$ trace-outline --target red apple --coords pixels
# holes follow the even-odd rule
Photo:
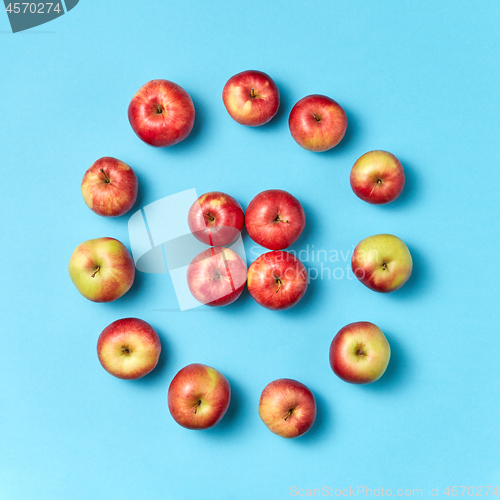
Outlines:
[[[157,365],[161,350],[161,344],[157,332],[145,321],[135,318],[125,318],[116,321],[107,326],[100,334],[97,345],[97,351],[99,360],[104,369],[116,377],[123,379],[138,379],[150,373]]]
[[[345,381],[356,384],[366,384],[378,380],[384,373],[388,365],[391,353],[390,346],[383,332],[374,324],[362,321],[346,325],[339,331],[332,341],[329,353],[330,365],[335,374]]]
[[[289,116],[289,126],[292,137],[304,149],[316,152],[322,152],[331,149],[341,141],[345,134],[347,126],[347,118],[344,110],[336,101],[326,96],[313,94],[305,97],[297,102],[293,108]]]
[[[232,250],[222,247],[212,247],[199,253],[190,263],[187,270],[187,281],[189,289],[194,298],[203,304],[210,306],[222,306],[227,305],[235,301],[241,294],[245,286],[247,268],[242,258]]]
[[[181,87],[175,83],[167,80],[152,80],[141,87],[131,100],[128,110],[128,116],[132,128],[139,138],[151,146],[160,147],[167,147],[179,143],[189,135],[194,125],[195,113],[194,105],[188,93]]]
[[[412,257],[405,243],[396,236],[388,234],[381,234],[368,237],[360,242],[354,250],[352,258],[352,269],[354,274],[364,285],[373,290],[378,292],[387,293],[392,292],[402,287],[407,281],[411,275],[412,271]]]
[[[98,215],[112,217],[121,216],[130,210],[136,201],[138,189],[138,181],[135,173],[132,168],[125,163],[115,158],[109,157],[103,157],[94,162],[90,168],[85,173],[81,183],[81,190],[84,201],[89,208]]]
[[[188,214],[188,224],[191,231],[198,240],[210,246],[224,246],[232,244],[240,235],[244,225],[244,213],[239,203],[231,196],[221,192],[216,191],[207,193],[198,198],[191,207]]]
[[[245,217],[245,223],[249,236],[257,243],[262,246],[271,250],[280,250],[286,248],[294,243],[300,236],[305,226],[306,220],[303,208],[299,201],[291,194],[282,190],[272,189],[260,193],[252,199],[247,209]]]
[[[386,204],[396,199],[401,193],[404,187],[405,181],[405,176],[403,168],[397,157],[387,151],[375,150],[364,154],[356,161],[351,171],[350,178],[351,187],[354,193],[361,199],[372,204]]]
[[[260,71],[248,70],[235,75],[228,80],[224,87],[222,96],[225,107],[232,118],[240,124],[250,126],[260,126],[270,121],[275,115],[279,107],[280,100],[279,91],[275,83],[269,75]]]
[[[285,438],[294,438],[302,435],[308,431],[314,423],[316,416],[316,403],[312,392],[303,384],[295,380],[286,378],[276,380],[268,384],[264,389],[261,394],[259,405],[259,414],[261,419],[271,432]]]
[[[133,259],[125,246],[118,240],[111,238],[99,238],[83,242],[75,249],[70,259],[68,269],[71,279],[80,293],[89,300],[96,302],[109,302],[117,299],[126,293],[132,285],[135,277],[135,267]]]
[[[169,387],[168,394],[168,405],[171,415],[178,424],[189,429],[205,429],[215,426],[224,416],[229,406],[231,393],[230,384],[222,374],[214,368],[201,364],[191,364],[182,369],[176,374]]]
[[[259,305],[272,310],[282,310],[290,308],[299,302],[306,292],[308,284],[308,277],[306,269],[302,262],[293,255],[287,252],[281,251],[272,251],[264,254],[260,256],[250,265],[247,278],[248,288],[249,292]]]

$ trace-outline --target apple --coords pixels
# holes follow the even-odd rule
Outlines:
[[[141,319],[133,318],[125,318],[113,322],[104,329],[98,338],[97,349],[98,358],[104,369],[117,378],[126,379],[138,379],[150,373],[157,365],[161,350],[161,343],[158,335],[151,325]]]
[[[244,213],[239,203],[231,195],[216,191],[203,194],[195,201],[188,212],[188,225],[193,235],[200,241],[211,246],[224,246],[232,244],[240,235],[244,225]]]
[[[203,304],[210,306],[225,306],[235,301],[241,294],[245,286],[247,271],[246,265],[242,258],[232,250],[224,247],[211,247],[199,253],[190,263],[187,270],[187,281],[189,289],[194,298]]]
[[[131,100],[128,110],[128,117],[133,130],[141,140],[154,147],[167,147],[179,143],[189,135],[194,125],[195,113],[194,105],[188,93],[176,83],[166,80],[159,79],[150,81],[141,87]]]
[[[88,299],[95,302],[108,302],[116,300],[127,292],[132,286],[135,275],[135,267],[133,259],[125,246],[118,240],[106,237],[86,241],[80,244],[74,251],[70,259],[68,269],[70,277],[79,292]]]
[[[250,294],[258,304],[272,310],[282,310],[287,309],[297,304],[305,294],[308,284],[307,270],[300,260],[290,253],[283,251],[273,251],[261,255],[250,265],[247,278],[248,288]]]
[[[403,168],[397,157],[387,151],[375,150],[364,154],[357,160],[352,168],[350,176],[350,182],[353,192],[361,199],[372,204],[386,204],[396,199],[401,193],[404,187],[405,181],[405,176]]]
[[[302,435],[308,431],[314,423],[316,416],[316,404],[314,396],[307,386],[295,380],[284,378],[275,380],[267,385],[261,393],[259,404],[259,416],[270,431],[284,438],[294,438]]]
[[[412,257],[405,243],[396,236],[388,234],[381,234],[367,237],[359,243],[354,250],[352,258],[352,269],[354,274],[364,285],[373,290],[378,292],[387,293],[392,292],[400,288],[407,282],[412,272]]]
[[[261,192],[252,199],[247,209],[245,217],[245,223],[249,236],[258,244],[270,250],[279,250],[284,249],[293,244],[300,236],[305,226],[306,220],[303,208],[299,201],[291,194],[283,190],[274,189]]]
[[[130,210],[136,201],[138,189],[138,181],[135,173],[132,168],[122,161],[112,157],[103,157],[94,162],[90,168],[85,173],[81,183],[81,190],[83,198],[86,204],[92,211],[101,216],[114,217],[121,216]]]
[[[189,429],[205,429],[215,426],[224,416],[229,406],[231,394],[230,384],[227,380],[218,370],[206,365],[195,363],[184,367],[174,377],[168,389],[168,405],[171,415],[178,424]]]
[[[391,352],[389,343],[380,328],[369,322],[362,321],[345,325],[336,335],[331,344],[329,354],[330,365],[335,374],[344,381],[356,384],[367,384],[378,380],[385,372],[389,362]]]
[[[269,75],[260,71],[251,70],[247,70],[232,76],[227,82],[224,87],[222,96],[225,107],[231,117],[237,122],[243,125],[252,126],[260,126],[270,121],[275,115],[279,107],[280,99],[279,91],[275,83]]]
[[[292,137],[300,146],[307,150],[315,152],[324,152],[334,147],[341,141],[345,134],[347,126],[347,118],[344,110],[336,101],[326,96],[314,94],[305,97],[298,101],[292,109],[289,116],[289,126]]]

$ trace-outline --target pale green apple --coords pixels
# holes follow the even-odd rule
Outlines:
[[[83,242],[75,249],[70,259],[68,269],[71,279],[80,293],[89,300],[96,302],[109,302],[117,299],[126,293],[132,285],[135,277],[135,264],[126,247],[118,240],[111,238],[99,238]]]
[[[403,241],[394,235],[386,234],[379,234],[367,238],[361,241],[356,247],[353,253],[352,260],[352,269],[356,277],[366,286],[375,291],[385,293],[393,292],[403,286],[409,278],[412,272],[412,258],[407,246]]]

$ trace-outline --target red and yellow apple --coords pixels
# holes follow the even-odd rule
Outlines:
[[[351,263],[353,272],[358,279],[367,287],[377,292],[388,293],[392,292],[402,287],[407,281],[411,275],[413,265],[411,255],[405,243],[396,236],[388,234],[381,234],[367,237],[359,243],[354,250]]]
[[[389,362],[391,352],[389,343],[380,328],[372,323],[362,321],[345,325],[335,336],[330,346],[329,357],[331,367],[335,374],[345,381],[356,384],[364,384],[371,383],[379,379],[385,372]]]
[[[95,213],[102,216],[115,217],[123,215],[130,210],[136,201],[138,190],[138,181],[135,173],[132,168],[122,161],[112,157],[103,157],[94,162],[90,168],[85,173],[81,183],[81,190],[83,198],[87,206]]]
[[[405,181],[405,176],[403,168],[397,157],[387,151],[375,150],[364,154],[357,160],[352,168],[350,176],[350,182],[353,192],[361,199],[372,204],[386,204],[396,199],[401,193],[404,187]]]
[[[305,97],[298,101],[292,109],[289,116],[289,126],[292,137],[300,146],[307,150],[315,152],[324,152],[334,147],[341,141],[345,134],[347,127],[347,117],[343,108],[334,100],[326,96],[314,94]]]
[[[249,236],[260,245],[271,250],[279,250],[284,249],[293,244],[300,236],[305,226],[306,220],[302,204],[292,195],[284,190],[272,189],[261,192],[253,198],[248,206],[245,217],[245,223]]]
[[[99,238],[83,242],[75,249],[70,259],[68,269],[70,277],[79,292],[88,299],[95,302],[109,302],[117,299],[126,293],[132,286],[135,275],[135,267],[133,259],[125,246],[119,241],[113,238]]]
[[[249,267],[247,281],[249,292],[259,305],[272,310],[282,310],[287,309],[297,304],[305,294],[308,284],[307,270],[300,260],[290,253],[283,251],[272,251],[259,256]]]
[[[240,235],[244,225],[244,213],[239,203],[231,196],[221,192],[216,191],[206,193],[198,198],[191,207],[188,213],[188,225],[193,235],[200,241],[211,246],[226,246],[232,244]]]
[[[97,352],[99,360],[104,369],[116,377],[123,379],[138,379],[150,373],[157,365],[161,350],[161,343],[157,333],[149,323],[137,318],[125,318],[116,321],[107,326],[100,334],[97,345]]]
[[[279,91],[275,83],[269,75],[260,71],[251,70],[247,70],[232,76],[227,82],[224,87],[222,96],[225,107],[231,117],[237,122],[243,125],[250,126],[260,126],[270,121],[275,115],[279,107],[280,99]]]
[[[150,81],[141,87],[131,100],[128,110],[128,117],[133,130],[139,138],[149,145],[156,147],[167,147],[179,143],[189,135],[194,125],[195,109],[191,98],[187,92],[176,83],[166,80],[159,79]]]
[[[230,384],[224,376],[217,370],[203,364],[190,364],[181,369],[175,376],[170,384],[168,392],[168,405],[171,415],[178,424],[189,429],[206,429],[214,426],[223,418],[229,406],[231,394]]]
[[[270,431],[284,438],[294,438],[302,435],[308,431],[314,423],[316,416],[316,404],[314,396],[307,386],[295,380],[286,378],[276,380],[268,384],[261,393],[259,404],[259,416]]]
[[[235,301],[241,294],[245,286],[247,273],[246,265],[242,258],[232,250],[224,247],[212,247],[199,253],[190,263],[187,270],[187,283],[190,291],[194,298],[203,304],[210,306],[222,306],[227,305]]]

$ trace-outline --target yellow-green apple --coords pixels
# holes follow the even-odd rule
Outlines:
[[[193,204],[188,213],[188,225],[193,235],[200,241],[211,246],[224,246],[232,244],[240,235],[244,225],[244,213],[239,203],[231,196],[221,192],[216,191],[206,193],[199,197]]]
[[[270,76],[263,72],[254,70],[247,70],[232,76],[227,82],[224,87],[222,96],[225,107],[231,117],[237,122],[243,125],[252,126],[260,126],[270,121],[275,115],[279,107],[280,99],[279,91],[275,83]]]
[[[296,380],[283,378],[275,380],[267,385],[261,393],[259,404],[259,414],[261,419],[271,432],[285,438],[294,438],[302,435],[308,431],[314,423],[316,416],[316,404],[314,396],[308,387]]]
[[[350,182],[353,192],[361,199],[372,204],[386,204],[396,199],[401,193],[404,187],[405,181],[405,176],[403,168],[397,157],[388,152],[380,150],[376,150],[365,153],[357,160],[352,168],[350,176]]]
[[[189,429],[205,429],[215,426],[224,416],[230,403],[231,391],[229,381],[217,370],[207,365],[195,363],[186,366],[177,373],[170,384],[168,392],[168,405],[171,415],[178,424]]]
[[[412,258],[407,246],[403,241],[394,235],[386,234],[379,234],[367,238],[358,243],[353,253],[351,265],[353,272],[358,279],[366,286],[375,291],[385,293],[393,292],[403,286],[409,278],[412,272]]]
[[[211,247],[199,253],[190,263],[187,270],[187,283],[190,291],[194,298],[203,304],[210,306],[225,306],[235,301],[241,294],[245,286],[247,269],[245,263],[241,257],[231,249],[220,247]]]
[[[391,352],[389,343],[380,328],[369,322],[362,321],[346,325],[336,334],[330,346],[329,357],[331,367],[335,374],[344,381],[356,384],[364,384],[371,383],[379,379],[384,373],[388,365]]]
[[[245,214],[245,223],[249,236],[260,245],[271,250],[281,250],[293,244],[300,236],[305,226],[306,220],[303,208],[299,201],[291,194],[283,190],[274,189],[261,192],[252,199]]]
[[[82,243],[75,249],[70,259],[68,269],[70,277],[79,292],[88,299],[95,302],[108,302],[116,300],[127,292],[133,284],[135,273],[135,267],[133,259],[125,246],[119,241],[113,238],[106,237],[89,240]]]
[[[347,119],[346,114],[342,107],[334,100],[326,96],[314,94],[305,97],[298,101],[292,109],[289,116],[289,126],[292,137],[300,146],[307,150],[315,152],[321,152],[329,150],[338,144],[344,136],[347,128]]]
[[[307,270],[300,260],[290,253],[283,251],[273,251],[261,255],[251,264],[248,271],[247,282],[249,292],[259,305],[272,310],[282,310],[290,308],[299,302],[306,292],[308,284]]]
[[[194,125],[195,109],[191,98],[187,92],[176,83],[166,80],[159,79],[150,81],[141,87],[131,100],[128,110],[128,116],[132,128],[139,138],[151,146],[160,147],[167,147],[179,143],[189,135]]]
[[[89,208],[98,215],[112,217],[121,216],[130,210],[136,201],[138,189],[138,181],[135,173],[132,168],[122,161],[112,157],[103,157],[94,162],[90,168],[85,173],[81,183],[81,190],[84,201]]]
[[[138,379],[150,373],[157,365],[161,350],[161,343],[157,333],[149,323],[137,318],[125,318],[116,321],[107,326],[99,336],[97,346],[98,359],[105,370],[116,377],[123,379]]]

